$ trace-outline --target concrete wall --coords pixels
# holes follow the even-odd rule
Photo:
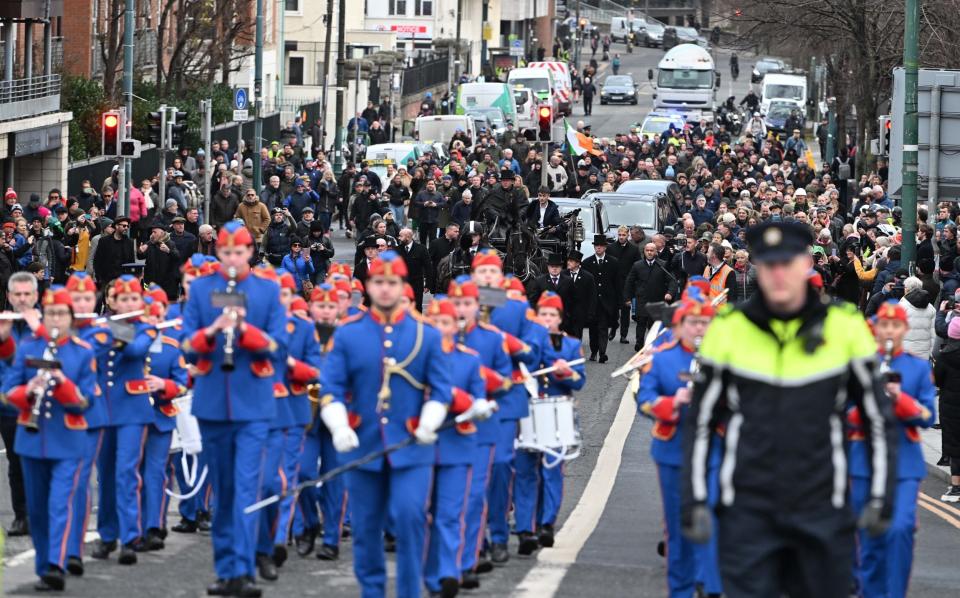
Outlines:
[[[4,170],[12,175],[12,180],[6,180],[6,186],[11,186],[16,190],[22,201],[26,201],[30,193],[37,193],[44,197],[51,188],[59,188],[66,193],[69,149],[69,122],[72,118],[72,112],[61,112],[13,121],[0,123],[0,160],[6,162]],[[12,157],[14,150],[12,133],[50,126],[59,124],[61,143],[60,147],[43,152],[24,156],[18,158]],[[12,160],[12,172],[9,166]]]

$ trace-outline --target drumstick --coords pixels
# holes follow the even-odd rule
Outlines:
[[[550,373],[555,371],[559,368],[556,366],[552,366],[544,368],[526,374],[532,378],[541,375]],[[574,360],[566,362],[568,366],[572,366],[579,365],[585,363],[586,359],[584,358],[579,358]]]
[[[670,329],[665,326],[638,352],[632,357],[622,366],[610,374],[611,378],[615,378],[643,366],[648,362],[644,357],[654,345],[652,344]],[[658,321],[655,325],[660,323]]]
[[[167,328],[171,328],[182,324],[182,319],[180,318],[165,321],[157,324],[154,328],[158,330],[166,329]]]

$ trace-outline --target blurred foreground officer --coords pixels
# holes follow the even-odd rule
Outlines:
[[[657,466],[664,514],[666,534],[667,580],[670,597],[689,597],[694,595],[696,582],[701,580],[706,595],[719,596],[722,592],[716,550],[716,538],[712,537],[707,545],[696,545],[680,534],[681,492],[681,468],[683,461],[684,418],[690,401],[689,379],[696,369],[693,365],[698,345],[706,331],[714,314],[714,308],[699,295],[700,301],[687,299],[683,301],[673,315],[673,339],[659,347],[641,380],[636,399],[639,411],[654,421],[652,432],[651,455]],[[712,437],[709,469],[710,485],[709,500],[712,504],[716,497],[716,475],[720,460],[719,436]]]
[[[854,541],[854,515],[847,501],[847,466],[843,440],[843,423],[847,400],[860,408],[872,457],[869,497],[860,522],[872,533],[881,533],[890,517],[896,466],[896,439],[889,402],[876,375],[876,345],[868,328],[854,306],[823,303],[809,285],[811,232],[805,225],[792,222],[769,222],[747,230],[747,239],[757,266],[759,292],[750,299],[715,318],[701,344],[702,376],[695,386],[684,437],[683,530],[692,541],[707,542],[713,529],[708,501],[708,475],[713,424],[719,420],[726,427],[724,456],[720,471],[720,506],[718,510],[718,544],[724,593],[731,598],[786,595],[846,598],[849,589]]]
[[[192,413],[199,421],[214,497],[212,539],[217,581],[206,589],[209,595],[228,595],[256,598],[262,593],[254,583],[255,539],[259,513],[244,514],[243,509],[257,500],[264,452],[270,421],[275,416],[276,401],[265,399],[273,396],[274,362],[285,359],[286,315],[280,300],[279,286],[276,282],[252,275],[249,264],[253,253],[253,239],[247,229],[237,222],[229,222],[221,228],[217,241],[217,255],[221,263],[219,271],[193,280],[183,315],[184,351],[195,362],[194,397],[203,398],[192,405]],[[215,307],[214,303],[229,303],[222,294],[242,295],[245,300],[242,306]]]
[[[437,439],[437,428],[444,422],[451,397],[448,357],[443,351],[440,334],[413,311],[399,309],[406,269],[402,257],[389,250],[370,261],[366,289],[371,302],[370,309],[347,318],[337,329],[321,373],[321,418],[331,433],[334,446],[349,462],[415,435],[417,443],[346,472],[354,546],[354,569],[364,598],[378,598],[386,595],[386,571],[383,536],[388,517],[397,539],[397,597],[406,598],[420,597],[423,585],[423,561],[428,502],[436,458],[434,444]],[[371,359],[371,338],[380,346],[381,360]]]
[[[33,335],[22,339],[13,364],[4,381],[7,403],[19,409],[15,448],[22,460],[30,529],[35,549],[35,572],[41,578],[34,588],[38,591],[63,590],[65,585],[64,573],[71,524],[70,507],[83,482],[79,474],[87,448],[85,412],[96,387],[94,353],[88,344],[72,335],[73,312],[69,292],[62,288],[46,291],[42,303],[44,325]],[[39,370],[31,360],[49,360],[46,368]]]
[[[885,597],[898,598],[906,597],[913,557],[914,538],[917,525],[916,513],[919,487],[927,472],[920,442],[919,428],[929,428],[936,420],[935,404],[936,388],[932,382],[930,361],[904,352],[903,339],[909,327],[906,311],[895,300],[880,305],[876,317],[874,332],[880,349],[881,373],[886,393],[893,405],[894,415],[897,421],[898,453],[896,490],[893,515],[889,529],[882,536],[872,537],[861,531],[858,536],[859,557],[857,567],[860,591],[865,598]],[[854,509],[859,513],[868,501],[870,488],[870,457],[864,441],[860,411],[854,407],[847,415],[852,429],[849,437],[852,483],[852,498]]]
[[[539,546],[548,548],[554,545],[554,525],[560,508],[563,492],[564,463],[551,468],[543,466],[543,453],[521,450],[516,453],[515,507],[516,529],[519,539],[519,555],[529,555]],[[549,336],[542,348],[542,363],[544,367],[557,367],[555,371],[541,377],[539,381],[539,393],[541,397],[569,395],[585,386],[585,364],[569,365],[571,361],[582,358],[582,342],[560,331],[564,310],[562,301],[558,294],[547,292],[542,294],[537,304],[537,320],[548,331]]]

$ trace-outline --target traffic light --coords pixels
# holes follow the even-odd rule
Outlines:
[[[107,156],[115,156],[119,155],[119,144],[122,137],[122,130],[123,124],[121,121],[120,111],[114,110],[103,113],[102,118],[102,155]]]
[[[892,120],[890,116],[882,116],[879,118],[880,122],[880,156],[889,156],[891,145]]]
[[[538,110],[539,141],[544,142],[550,142],[552,135],[553,113],[551,106],[540,106]]]
[[[187,129],[187,113],[178,111],[176,108],[173,108],[170,115],[172,124],[171,125],[171,138],[169,142],[170,149],[178,149],[183,139],[183,136]]]
[[[157,112],[150,112],[148,115],[148,142],[159,148],[163,147],[166,111],[162,110]]]

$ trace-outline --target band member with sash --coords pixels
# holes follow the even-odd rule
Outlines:
[[[97,459],[99,506],[97,520],[100,541],[91,556],[96,559],[106,559],[121,543],[118,564],[131,565],[137,562],[136,552],[144,549],[141,540],[143,536],[141,490],[143,481],[140,475],[140,470],[148,424],[152,424],[155,417],[145,376],[145,360],[158,332],[138,316],[123,321],[114,331],[114,343],[98,369],[98,383],[106,413],[103,441]],[[130,275],[122,275],[110,285],[112,307],[118,315],[144,310],[143,291],[140,280]],[[121,339],[121,330],[127,335]]]
[[[212,537],[216,581],[206,589],[209,595],[228,595],[256,598],[262,594],[254,582],[256,528],[260,514],[243,514],[243,508],[257,501],[269,424],[276,412],[276,401],[265,401],[264,397],[272,396],[276,360],[286,358],[286,320],[278,283],[251,274],[250,261],[253,256],[253,237],[241,223],[232,220],[222,227],[217,238],[217,255],[221,264],[218,272],[193,280],[183,315],[184,338],[183,349],[195,362],[194,395],[203,398],[192,405],[192,414],[199,420],[214,498]]]
[[[195,491],[187,481],[188,476],[184,468],[183,459],[173,459],[173,468],[180,493],[191,496],[178,500],[178,511],[182,519],[170,529],[178,533],[194,533],[198,531],[210,531],[210,523],[209,500],[211,493],[209,477],[203,478],[202,487]],[[189,296],[189,290],[194,279],[216,272],[220,263],[212,256],[195,253],[181,267],[181,295],[177,302],[169,306],[166,316],[170,321],[182,319],[183,309]],[[182,342],[183,334],[182,322],[166,330],[164,334]],[[205,464],[205,454],[201,452],[194,456],[197,471],[202,471]],[[187,370],[189,375],[195,366],[188,363]]]
[[[936,393],[929,360],[904,352],[903,343],[909,324],[906,310],[893,299],[878,308],[873,328],[879,346],[880,374],[893,408],[898,430],[897,471],[896,493],[890,527],[880,536],[872,536],[862,529],[858,534],[859,557],[855,566],[862,596],[900,598],[906,596],[912,566],[917,518],[918,492],[927,470],[923,455],[919,429],[931,427],[936,420]],[[852,502],[855,512],[860,513],[869,499],[871,466],[859,409],[854,406],[848,414],[848,422],[852,427],[849,439]]]
[[[448,296],[455,309],[460,329],[456,340],[479,354],[488,398],[501,397],[510,386],[511,362],[507,350],[505,337],[497,328],[480,320],[479,288],[468,275],[461,275],[449,283]],[[502,440],[501,428],[498,416],[495,412],[488,420],[475,424],[478,429],[471,474],[462,563],[463,568],[462,583],[464,588],[475,588],[479,586],[479,580],[474,569],[485,538],[486,520],[490,474],[495,458],[497,443]]]
[[[145,380],[150,390],[155,419],[148,429],[142,464],[144,526],[146,530],[142,546],[146,550],[158,550],[163,548],[166,529],[167,495],[165,491],[170,462],[170,447],[178,409],[171,401],[186,392],[187,380],[186,363],[180,350],[180,344],[176,339],[166,335],[166,330],[160,332],[151,345],[145,363]],[[149,289],[146,299],[146,321],[154,326],[164,321],[167,305],[167,295],[160,287]]]
[[[96,388],[94,351],[87,343],[72,335],[73,309],[69,291],[60,287],[46,291],[42,302],[43,324],[35,334],[21,340],[13,364],[4,381],[5,401],[19,410],[15,447],[22,460],[30,530],[35,550],[35,570],[40,579],[35,590],[64,590],[68,540],[73,519],[70,512],[83,483],[80,474],[87,447],[86,422],[83,415]],[[0,328],[9,328],[9,323],[4,323]]]
[[[342,476],[330,480],[318,489],[314,487],[307,488],[300,493],[293,525],[298,555],[307,556],[314,548],[317,535],[321,534],[321,544],[316,553],[318,560],[338,560],[340,542],[345,514],[346,496]],[[338,279],[335,285],[325,283],[315,287],[311,294],[309,308],[321,350],[320,364],[321,372],[325,362],[331,339],[340,318],[345,317],[349,302],[351,287],[348,280]],[[320,419],[319,400],[320,387],[316,385],[310,391],[311,422],[309,426],[301,458],[301,472],[303,477],[312,478],[324,474],[337,466],[340,458],[333,445],[330,432]],[[321,533],[317,504],[323,520]]]
[[[431,596],[450,598],[457,595],[460,586],[462,545],[465,531],[464,519],[468,502],[473,455],[477,450],[476,436],[477,428],[473,421],[468,421],[439,433],[431,510],[432,523],[427,554],[425,582]],[[441,332],[445,349],[449,352],[453,398],[450,408],[451,417],[468,411],[472,420],[486,420],[493,414],[496,404],[486,399],[487,393],[486,384],[481,374],[482,364],[478,352],[456,341],[460,329],[456,309],[451,301],[438,297],[428,306],[427,315],[431,323]]]
[[[443,350],[439,332],[423,322],[419,314],[398,309],[406,267],[400,255],[388,250],[371,261],[366,285],[371,304],[369,310],[347,318],[335,332],[321,375],[321,418],[331,432],[334,446],[348,462],[413,436],[418,442],[345,473],[351,500],[351,520],[353,525],[354,569],[364,598],[383,597],[386,593],[386,565],[384,556],[383,535],[389,514],[397,539],[397,597],[406,598],[420,597],[423,585],[423,560],[427,513],[435,459],[436,430],[444,423],[451,398],[449,356]],[[371,340],[379,349],[379,360],[371,351]]]
[[[85,573],[82,559],[84,539],[91,510],[89,485],[93,466],[101,448],[104,426],[109,421],[102,389],[97,385],[95,392],[88,399],[90,403],[84,415],[87,422],[87,451],[84,456],[80,472],[80,485],[71,514],[72,518],[68,543],[67,571],[71,574],[81,576]],[[106,323],[90,317],[95,311],[98,299],[96,284],[86,272],[75,272],[67,280],[66,288],[70,294],[74,312],[75,335],[92,347],[99,366],[107,361],[106,357],[114,344],[112,332]],[[77,318],[75,314],[85,314],[84,318]]]
[[[537,546],[552,547],[554,542],[554,526],[559,511],[563,490],[563,463],[550,469],[543,466],[541,452],[519,451],[516,457],[515,527],[519,537],[521,554],[531,554]],[[556,367],[555,371],[544,375],[539,382],[541,396],[569,395],[585,386],[585,368],[583,364],[569,366],[569,362],[583,357],[581,341],[561,332],[563,305],[558,294],[547,291],[540,296],[537,306],[537,320],[549,333],[548,341],[542,348],[542,363],[544,367]]]
[[[665,523],[665,554],[667,558],[667,583],[670,596],[694,596],[698,580],[706,594],[719,596],[722,592],[715,536],[706,544],[695,544],[681,535],[681,468],[683,461],[682,435],[686,433],[683,423],[689,401],[689,389],[697,367],[693,365],[698,345],[706,331],[714,314],[714,309],[698,291],[685,292],[685,299],[673,313],[673,339],[658,347],[640,382],[640,388],[636,396],[639,412],[653,420],[651,454],[657,466]],[[720,459],[720,437],[715,435],[710,465],[710,479],[714,501],[716,496],[717,472]]]
[[[546,332],[536,321],[535,315],[522,291],[523,286],[518,279],[504,278],[502,263],[495,249],[477,251],[472,264],[472,276],[478,287],[489,287],[508,290],[505,304],[492,308],[484,307],[485,313],[489,313],[489,322],[505,334],[507,351],[513,363],[512,386],[498,401],[499,434],[490,477],[488,494],[489,502],[488,520],[491,544],[490,557],[493,564],[502,565],[509,560],[507,545],[510,530],[507,519],[513,493],[515,445],[518,420],[528,415],[528,396],[522,385],[519,368],[521,362],[533,370],[540,362],[540,348],[544,343]],[[481,559],[476,565],[477,573],[491,570],[490,560]]]

